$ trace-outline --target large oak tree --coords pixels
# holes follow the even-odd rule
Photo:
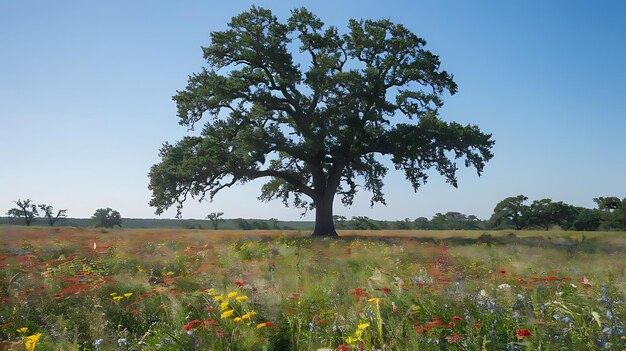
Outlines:
[[[402,170],[415,190],[428,179],[427,170],[434,167],[453,186],[457,186],[455,159],[463,158],[465,166],[474,166],[480,176],[486,162],[492,157],[493,140],[476,126],[443,121],[438,116],[444,93],[455,94],[457,87],[450,74],[440,68],[439,58],[424,48],[426,42],[401,25],[387,20],[350,20],[344,35],[336,27],[328,26],[306,9],[293,10],[287,22],[281,22],[267,9],[253,8],[231,19],[227,30],[211,33],[211,45],[202,49],[209,67],[189,77],[188,86],[174,96],[181,124],[192,129],[203,119],[208,119],[200,132],[172,144],[166,143],[160,151],[161,162],[152,167],[150,173],[151,204],[158,214],[175,204],[180,215],[184,201],[189,197],[212,199],[220,190],[258,178],[269,178],[262,188],[261,200],[281,199],[284,203],[316,211],[315,236],[336,236],[333,220],[333,200],[339,194],[344,205],[350,205],[359,186],[372,193],[371,203],[384,203],[383,180],[388,170],[383,162],[386,156],[398,170]]]

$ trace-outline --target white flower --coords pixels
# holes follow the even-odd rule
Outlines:
[[[512,287],[508,284],[504,283],[504,284],[499,285],[498,288],[503,289],[508,289]]]

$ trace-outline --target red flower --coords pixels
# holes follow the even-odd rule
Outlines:
[[[449,325],[447,326],[451,327],[455,327],[457,325],[453,322],[449,322]]]
[[[363,301],[369,299],[370,296],[364,289],[360,288],[355,288],[351,293],[352,296],[354,296],[356,301],[358,302]]]
[[[140,311],[138,309],[134,309],[132,310],[131,311],[132,314],[136,314]]]
[[[344,345],[345,344],[340,344],[337,349],[337,351],[349,351],[349,350],[348,346]]]
[[[520,329],[516,331],[515,335],[518,339],[522,339],[531,336],[531,332],[529,330],[525,329]]]
[[[183,330],[188,331],[196,328],[204,324],[202,321],[196,319],[191,321],[186,325],[183,328]]]
[[[480,328],[481,324],[477,323],[476,323],[471,326],[475,328]]]
[[[234,283],[240,287],[242,287],[246,284],[242,281],[237,281]]]
[[[417,328],[416,333],[421,334],[422,334],[428,331],[428,329],[426,328],[421,328],[419,329],[418,330]]]
[[[462,318],[456,315],[452,317],[452,320],[459,321],[463,320],[462,319]]]
[[[270,321],[266,322],[265,323],[266,328],[267,327],[271,327],[273,324],[273,322],[268,322]]]
[[[388,287],[385,287],[382,289],[384,293],[390,293],[391,291],[392,290]]]

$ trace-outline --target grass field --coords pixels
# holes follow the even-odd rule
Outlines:
[[[0,231],[0,350],[445,350],[626,350],[626,233],[537,232],[429,231],[340,232],[340,239],[313,240],[304,232],[289,231],[125,230],[100,230],[65,228],[32,228],[1,226]]]

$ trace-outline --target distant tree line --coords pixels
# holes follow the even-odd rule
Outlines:
[[[349,220],[343,216],[334,216],[337,229],[352,230],[448,230],[468,230],[487,229],[487,221],[481,220],[474,215],[467,215],[457,212],[448,212],[444,214],[440,213],[436,213],[430,220],[425,217],[419,217],[413,220],[406,218],[404,220],[388,221],[375,220],[365,216],[354,216]]]
[[[497,204],[489,220],[482,220],[474,215],[466,215],[458,212],[437,213],[430,219],[421,216],[413,220],[406,218],[402,220],[392,221],[375,220],[365,216],[354,216],[350,219],[336,214],[333,218],[336,228],[344,230],[441,230],[538,229],[549,230],[556,226],[564,230],[589,231],[601,230],[605,231],[618,230],[626,230],[626,198],[620,200],[618,197],[599,197],[593,199],[598,207],[593,209],[575,206],[546,198],[528,203],[528,197],[521,195],[506,198]],[[67,209],[55,211],[51,205],[34,203],[31,199],[13,201],[17,205],[7,212],[8,216],[29,226],[42,218],[48,226],[52,226],[59,221],[67,218]],[[242,230],[293,230],[306,228],[293,228],[275,218],[267,220],[236,218],[228,221],[230,227]],[[95,211],[89,222],[89,226],[111,228],[117,226],[122,227],[122,219],[120,213],[110,208],[102,208]],[[227,223],[222,217],[223,212],[213,212],[206,216],[214,230],[219,228],[220,223]],[[191,229],[204,229],[198,221],[191,223],[186,223],[185,227]],[[136,220],[145,222],[151,220]],[[144,222],[143,226],[150,226]]]
[[[490,228],[495,229],[511,228],[516,230],[541,228],[547,230],[554,226],[558,226],[564,230],[590,231],[601,230],[626,230],[626,198],[621,200],[616,197],[600,197],[592,199],[598,205],[598,209],[592,209],[570,205],[561,201],[555,202],[549,198],[536,200],[529,204],[525,202],[529,199],[523,195],[505,198],[497,204],[488,223]]]

